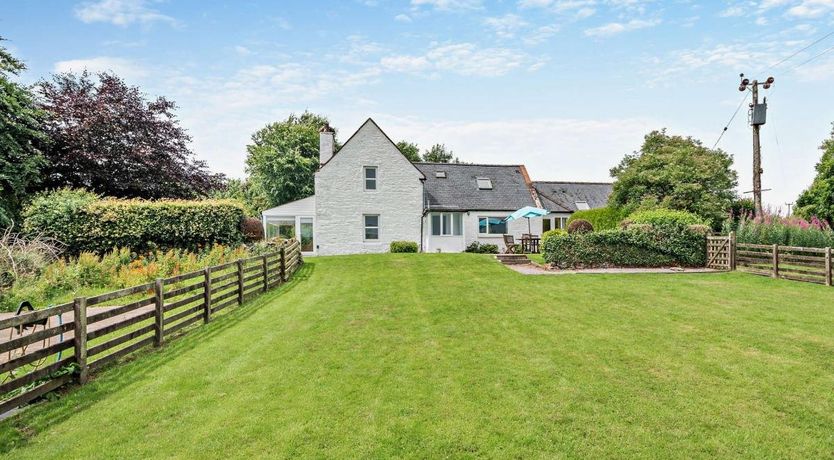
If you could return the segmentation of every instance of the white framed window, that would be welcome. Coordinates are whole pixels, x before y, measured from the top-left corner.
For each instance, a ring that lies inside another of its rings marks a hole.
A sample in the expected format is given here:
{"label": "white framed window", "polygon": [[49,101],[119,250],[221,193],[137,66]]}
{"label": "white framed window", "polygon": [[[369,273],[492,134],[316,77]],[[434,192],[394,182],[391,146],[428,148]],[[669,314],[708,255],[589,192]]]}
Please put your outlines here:
{"label": "white framed window", "polygon": [[555,217],[554,220],[554,229],[566,229],[567,227],[567,222],[568,218],[566,217]]}
{"label": "white framed window", "polygon": [[589,203],[588,205],[587,201],[576,201],[575,204],[578,210],[589,210],[590,208]]}
{"label": "white framed window", "polygon": [[462,213],[432,213],[430,217],[431,227],[431,235],[436,236],[462,236]]}
{"label": "white framed window", "polygon": [[378,177],[377,173],[378,171],[376,166],[364,166],[364,184],[365,190],[377,190],[377,181]]}
{"label": "white framed window", "polygon": [[507,224],[501,217],[482,217],[478,216],[479,228],[479,234],[502,235],[507,233]]}
{"label": "white framed window", "polygon": [[489,178],[479,177],[475,179],[479,190],[490,190],[493,188],[491,180]]}
{"label": "white framed window", "polygon": [[380,224],[380,216],[377,214],[367,214],[363,215],[364,233],[364,241],[374,241],[379,240]]}
{"label": "white framed window", "polygon": [[437,178],[446,178],[447,176],[445,171],[436,171],[435,176]]}

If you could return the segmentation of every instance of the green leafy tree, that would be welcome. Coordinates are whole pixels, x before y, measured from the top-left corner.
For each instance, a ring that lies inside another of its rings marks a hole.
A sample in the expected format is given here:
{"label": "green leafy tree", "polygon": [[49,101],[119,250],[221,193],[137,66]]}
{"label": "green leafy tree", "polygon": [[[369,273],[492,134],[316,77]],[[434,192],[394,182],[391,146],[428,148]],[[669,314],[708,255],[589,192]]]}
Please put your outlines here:
{"label": "green leafy tree", "polygon": [[18,75],[26,66],[9,53],[7,49],[0,45],[0,227],[5,227],[18,220],[21,206],[32,186],[39,181],[40,172],[45,163],[43,156],[37,146],[43,137],[40,128],[42,113],[37,107],[33,94],[26,88],[12,81],[12,75]]}
{"label": "green leafy tree", "polygon": [[454,155],[452,151],[446,149],[445,144],[435,144],[423,154],[423,161],[441,163],[451,163],[449,162],[459,163],[459,160]]}
{"label": "green leafy tree", "polygon": [[252,143],[247,146],[247,157],[246,161],[250,185],[263,192],[267,202],[267,207],[274,206],[309,196],[314,193],[314,174],[319,165],[319,129],[329,121],[325,116],[305,112],[299,116],[292,114],[285,120],[269,124],[252,135]]}
{"label": "green leafy tree", "polygon": [[832,128],[831,137],[825,140],[820,147],[823,152],[822,157],[815,167],[817,174],[810,187],[802,192],[797,200],[797,214],[808,219],[815,216],[826,221],[830,226],[834,226],[834,128]]}
{"label": "green leafy tree", "polygon": [[403,140],[396,144],[401,153],[412,162],[420,162],[421,158],[418,145],[414,143]]}
{"label": "green leafy tree", "polygon": [[222,188],[214,192],[211,197],[217,199],[231,199],[239,201],[243,206],[248,217],[259,217],[262,211],[269,208],[269,200],[262,191],[256,187],[247,179],[229,179]]}
{"label": "green leafy tree", "polygon": [[732,168],[732,156],[719,149],[710,149],[703,146],[701,142],[690,137],[672,136],[663,130],[652,132],[646,135],[640,151],[628,155],[615,167],[611,169],[611,175],[616,179],[609,204],[630,209],[661,207],[692,212],[708,220],[713,226],[717,226],[723,221],[735,196],[734,189],[737,184],[737,174]]}

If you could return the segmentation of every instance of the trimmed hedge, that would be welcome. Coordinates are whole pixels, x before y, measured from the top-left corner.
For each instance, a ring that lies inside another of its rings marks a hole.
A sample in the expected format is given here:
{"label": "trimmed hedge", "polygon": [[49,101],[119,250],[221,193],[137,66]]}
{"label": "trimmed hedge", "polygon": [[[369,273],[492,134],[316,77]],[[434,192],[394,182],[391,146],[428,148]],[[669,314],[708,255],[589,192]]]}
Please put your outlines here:
{"label": "trimmed hedge", "polygon": [[655,267],[679,265],[686,266],[703,266],[706,261],[706,242],[705,233],[697,228],[662,226],[645,226],[641,224],[638,228],[618,229],[582,234],[571,234],[551,237],[545,240],[542,249],[545,261],[561,268],[626,267]]}
{"label": "trimmed hedge", "polygon": [[669,225],[682,226],[697,225],[701,225],[705,224],[705,220],[695,214],[685,211],[673,210],[662,208],[635,212],[629,215],[624,221],[625,226],[632,224]]}
{"label": "trimmed hedge", "polygon": [[607,207],[593,209],[575,211],[569,218],[567,222],[569,224],[576,220],[585,220],[591,223],[595,231],[599,231],[617,228],[622,220],[626,217],[626,213],[619,208]]}
{"label": "trimmed hedge", "polygon": [[214,244],[240,244],[243,240],[242,224],[245,213],[241,204],[231,200],[204,200],[200,201],[174,200],[149,201],[136,199],[99,198],[95,195],[84,191],[64,189],[37,196],[24,211],[24,233],[37,234],[53,237],[67,245],[68,252],[76,254],[84,251],[102,253],[117,247],[126,247],[139,251],[161,248],[176,248],[193,249]]}
{"label": "trimmed hedge", "polygon": [[465,248],[465,252],[471,253],[494,254],[499,254],[499,247],[495,244],[481,243],[477,241],[473,241],[472,243]]}
{"label": "trimmed hedge", "polygon": [[418,253],[418,243],[411,241],[392,241],[390,244],[390,253]]}

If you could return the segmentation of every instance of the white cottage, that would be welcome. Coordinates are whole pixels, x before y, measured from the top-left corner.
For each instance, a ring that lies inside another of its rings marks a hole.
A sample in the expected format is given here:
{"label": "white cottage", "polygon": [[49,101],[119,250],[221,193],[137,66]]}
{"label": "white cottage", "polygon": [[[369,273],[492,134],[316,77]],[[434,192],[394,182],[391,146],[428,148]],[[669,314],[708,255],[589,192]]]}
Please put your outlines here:
{"label": "white cottage", "polygon": [[268,236],[300,237],[303,252],[308,255],[324,255],[387,252],[391,241],[417,241],[422,252],[460,252],[475,241],[503,246],[502,234],[511,234],[518,238],[529,230],[527,220],[504,222],[506,216],[523,206],[536,206],[551,210],[551,215],[530,221],[533,234],[564,226],[571,212],[605,206],[612,187],[609,183],[532,182],[524,165],[496,165],[441,163],[413,163],[403,156],[396,146],[372,119],[368,119],[344,144],[338,151],[334,151],[334,132],[328,127],[321,128],[320,137],[320,167],[315,176],[315,195],[270,209],[263,213],[264,228]]}

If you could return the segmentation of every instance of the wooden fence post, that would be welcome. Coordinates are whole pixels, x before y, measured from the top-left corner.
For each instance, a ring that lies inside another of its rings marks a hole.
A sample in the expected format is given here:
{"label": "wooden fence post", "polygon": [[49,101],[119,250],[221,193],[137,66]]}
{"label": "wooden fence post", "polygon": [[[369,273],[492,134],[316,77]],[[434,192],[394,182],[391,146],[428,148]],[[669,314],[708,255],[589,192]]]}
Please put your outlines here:
{"label": "wooden fence post", "polygon": [[211,281],[211,267],[206,267],[204,270],[204,306],[203,317],[204,323],[210,323],[211,305],[211,288],[212,290]]}
{"label": "wooden fence post", "polygon": [[779,253],[777,244],[772,244],[772,263],[773,267],[772,276],[774,278],[778,278],[779,274],[779,261],[778,259]]}
{"label": "wooden fence post", "polygon": [[733,271],[736,270],[736,235],[734,231],[729,233],[729,239],[728,260],[729,270]]}
{"label": "wooden fence post", "polygon": [[827,286],[832,286],[832,248],[827,246],[825,254],[825,265],[826,275],[825,277]]}
{"label": "wooden fence post", "polygon": [[286,259],[285,244],[280,249],[280,277],[282,282],[285,282],[287,280],[286,269]]}
{"label": "wooden fence post", "polygon": [[157,278],[154,283],[155,301],[155,336],[154,345],[158,347],[162,345],[164,341],[164,300],[163,281],[161,278]]}
{"label": "wooden fence post", "polygon": [[262,258],[263,281],[263,292],[266,292],[268,289],[268,270],[267,257],[265,254]]}
{"label": "wooden fence post", "polygon": [[237,262],[238,286],[238,303],[240,306],[243,302],[244,287],[243,270],[243,259],[238,259]]}
{"label": "wooden fence post", "polygon": [[77,377],[79,384],[85,384],[88,379],[89,369],[87,363],[87,299],[82,297],[75,299],[73,304],[74,318],[74,349],[75,361],[79,368]]}

